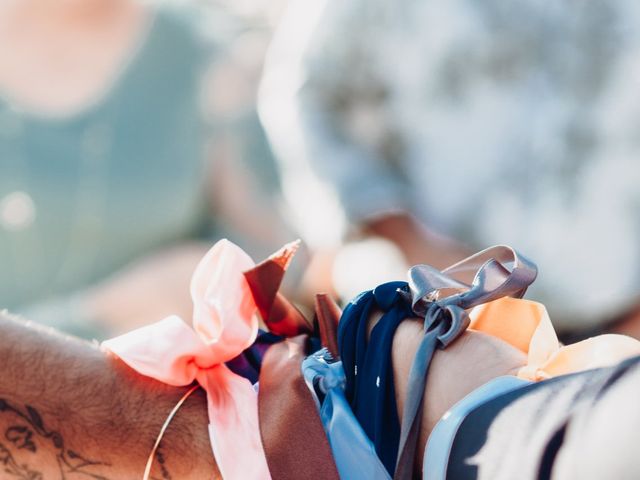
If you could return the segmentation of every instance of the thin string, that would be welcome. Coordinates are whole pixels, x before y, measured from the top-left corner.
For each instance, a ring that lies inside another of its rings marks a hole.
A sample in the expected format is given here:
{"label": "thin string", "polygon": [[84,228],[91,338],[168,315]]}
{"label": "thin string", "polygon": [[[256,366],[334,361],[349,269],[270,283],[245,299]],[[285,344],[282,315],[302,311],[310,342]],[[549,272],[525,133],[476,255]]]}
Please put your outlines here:
{"label": "thin string", "polygon": [[169,414],[162,427],[150,454],[147,461],[143,477],[143,480],[149,480],[153,462],[156,452],[168,426],[183,404],[194,391],[200,387],[196,384],[189,389],[177,403]]}

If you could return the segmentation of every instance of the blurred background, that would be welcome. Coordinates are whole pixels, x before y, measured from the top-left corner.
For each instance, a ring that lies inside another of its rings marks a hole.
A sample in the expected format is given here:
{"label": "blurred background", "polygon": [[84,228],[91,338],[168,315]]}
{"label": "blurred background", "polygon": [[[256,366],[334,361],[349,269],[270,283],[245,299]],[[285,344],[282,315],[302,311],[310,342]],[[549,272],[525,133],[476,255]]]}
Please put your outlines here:
{"label": "blurred background", "polygon": [[544,3],[534,1],[352,0],[6,0],[0,3],[0,307],[69,332],[99,340],[175,313],[190,318],[189,278],[200,257],[220,237],[230,238],[258,260],[300,235],[307,245],[288,276],[287,293],[304,307],[317,291],[328,291],[344,301],[386,280],[404,278],[409,264],[428,263],[441,268],[492,244],[510,244],[537,263],[541,272],[528,297],[547,304],[552,320],[567,341],[610,330],[640,335],[640,104],[637,93],[640,82],[640,7],[630,0]]}

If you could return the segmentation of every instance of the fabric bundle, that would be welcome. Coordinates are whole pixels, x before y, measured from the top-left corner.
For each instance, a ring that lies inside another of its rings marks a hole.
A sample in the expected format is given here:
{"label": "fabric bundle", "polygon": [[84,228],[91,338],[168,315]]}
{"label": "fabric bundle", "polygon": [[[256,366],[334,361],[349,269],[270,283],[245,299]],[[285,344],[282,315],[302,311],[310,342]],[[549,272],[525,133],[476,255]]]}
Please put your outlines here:
{"label": "fabric bundle", "polygon": [[[532,381],[611,364],[640,352],[639,342],[619,335],[606,335],[568,346],[561,346],[543,305],[520,298],[536,276],[535,265],[509,247],[500,246],[485,250],[441,272],[423,264],[410,269],[407,282],[392,282],[360,295],[349,304],[343,313],[328,295],[317,295],[312,323],[278,290],[299,243],[290,243],[258,265],[237,246],[223,239],[207,253],[195,270],[190,287],[194,310],[191,326],[176,315],[102,343],[137,372],[172,386],[186,386],[197,382],[207,393],[210,438],[213,454],[224,479],[380,479],[411,477],[424,388],[430,360],[438,349],[445,348],[468,329],[478,330],[513,345],[527,355],[527,364],[519,370],[518,377]],[[407,318],[423,318],[425,332],[410,373],[404,419],[397,418],[390,353],[396,327]],[[384,314],[367,339],[367,326],[373,310],[382,310]],[[267,330],[259,330],[259,314]]]}

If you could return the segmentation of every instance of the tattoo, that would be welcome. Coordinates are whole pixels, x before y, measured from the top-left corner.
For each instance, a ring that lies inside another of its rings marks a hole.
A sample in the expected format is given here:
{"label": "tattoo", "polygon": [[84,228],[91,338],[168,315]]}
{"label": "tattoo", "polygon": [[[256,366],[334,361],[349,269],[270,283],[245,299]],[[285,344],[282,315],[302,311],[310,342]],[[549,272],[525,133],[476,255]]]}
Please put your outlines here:
{"label": "tattoo", "polygon": [[153,477],[153,480],[173,480],[166,466],[166,462],[164,454],[162,452],[162,445],[161,443],[156,451],[156,461],[159,466],[161,473],[161,478]]}
{"label": "tattoo", "polygon": [[[54,448],[61,479],[65,480],[72,475],[74,479],[79,475],[83,477],[98,480],[108,480],[106,477],[89,472],[90,467],[103,466],[109,466],[109,464],[89,459],[75,451],[66,447],[63,437],[58,431],[47,429],[41,416],[37,410],[29,405],[25,405],[24,411],[11,405],[4,399],[0,398],[0,413],[11,413],[26,424],[18,424],[8,427],[4,433],[4,438],[15,450],[21,450],[35,454],[37,449],[35,438],[45,439]],[[4,468],[4,472],[22,480],[39,480],[43,478],[41,473],[30,470],[26,464],[21,465],[17,463],[7,444],[0,443],[0,466]]]}
{"label": "tattoo", "polygon": [[5,438],[19,449],[25,449],[33,453],[37,450],[35,445],[32,440],[33,435],[32,431],[25,426],[18,425],[20,426],[13,426],[8,428],[5,433]]}
{"label": "tattoo", "polygon": [[26,465],[20,465],[14,458],[10,450],[2,443],[0,443],[0,464],[4,469],[5,473],[21,480],[43,480],[43,477],[41,473],[30,470]]}

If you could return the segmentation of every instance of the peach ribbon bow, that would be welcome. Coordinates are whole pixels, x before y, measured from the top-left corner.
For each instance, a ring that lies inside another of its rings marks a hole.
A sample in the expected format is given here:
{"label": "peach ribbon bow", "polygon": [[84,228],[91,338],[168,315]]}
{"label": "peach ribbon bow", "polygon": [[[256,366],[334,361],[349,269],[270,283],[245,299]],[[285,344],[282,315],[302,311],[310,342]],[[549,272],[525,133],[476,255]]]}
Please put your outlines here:
{"label": "peach ribbon bow", "polygon": [[256,306],[243,273],[255,265],[252,259],[240,248],[227,240],[221,240],[213,246],[197,266],[191,281],[191,294],[194,304],[193,329],[177,316],[171,316],[161,321],[104,342],[103,347],[111,351],[137,372],[173,386],[185,386],[197,381],[207,394],[210,439],[214,456],[224,480],[264,480],[270,477],[260,436],[256,392],[248,380],[232,372],[225,364],[251,345],[256,338],[258,330]]}
{"label": "peach ribbon bow", "polygon": [[625,359],[640,354],[640,342],[628,336],[611,334],[597,336],[566,346],[560,344],[545,307],[540,303],[528,300],[505,297],[473,308],[469,314],[471,321],[468,329],[484,332],[507,342],[527,355],[527,364],[519,370],[518,377],[532,381],[540,381],[556,376],[615,364]]}

